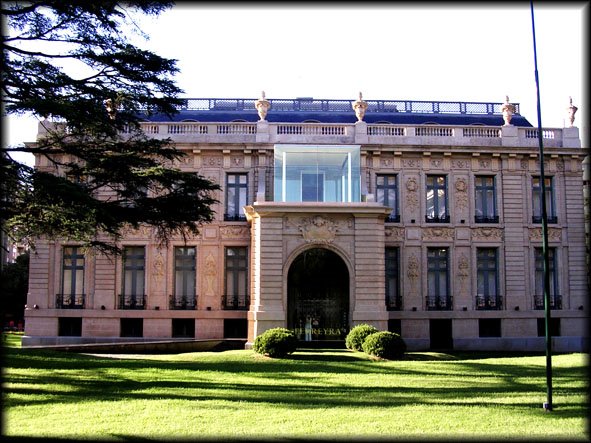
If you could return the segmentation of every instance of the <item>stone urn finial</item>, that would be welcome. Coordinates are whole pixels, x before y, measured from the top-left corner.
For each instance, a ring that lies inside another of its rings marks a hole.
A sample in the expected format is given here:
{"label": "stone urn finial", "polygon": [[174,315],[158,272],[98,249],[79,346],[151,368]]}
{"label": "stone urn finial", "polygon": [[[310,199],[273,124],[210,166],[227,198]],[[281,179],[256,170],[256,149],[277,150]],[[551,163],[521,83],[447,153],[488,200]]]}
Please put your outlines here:
{"label": "stone urn finial", "polygon": [[362,94],[363,93],[359,92],[359,98],[357,101],[353,102],[352,107],[354,110],[358,121],[363,121],[366,109],[368,108],[368,106],[367,102],[363,101]]}
{"label": "stone urn finial", "polygon": [[507,126],[511,126],[510,122],[515,112],[515,105],[509,103],[509,98],[510,97],[506,96],[505,103],[502,105],[501,110],[505,124],[503,125]]}
{"label": "stone urn finial", "polygon": [[569,97],[570,106],[567,108],[569,121],[570,125],[569,127],[573,127],[574,126],[575,114],[576,113],[578,109],[577,107],[573,105],[572,101],[572,97]]}
{"label": "stone urn finial", "polygon": [[257,110],[260,120],[258,121],[266,121],[266,116],[268,111],[271,107],[270,101],[266,100],[265,93],[263,90],[261,93],[261,98],[255,101],[255,107]]}

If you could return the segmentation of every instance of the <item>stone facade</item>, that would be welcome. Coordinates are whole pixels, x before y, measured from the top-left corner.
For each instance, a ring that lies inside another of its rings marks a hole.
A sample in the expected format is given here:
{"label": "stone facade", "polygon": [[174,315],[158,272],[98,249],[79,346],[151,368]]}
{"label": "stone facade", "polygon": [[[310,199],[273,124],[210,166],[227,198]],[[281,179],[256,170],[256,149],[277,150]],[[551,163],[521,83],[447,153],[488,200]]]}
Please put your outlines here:
{"label": "stone facade", "polygon": [[[364,122],[361,114],[351,123],[288,123],[268,121],[275,108],[262,94],[264,115],[252,122],[145,122],[144,129],[157,137],[171,137],[188,158],[177,166],[186,171],[194,171],[221,184],[223,190],[217,194],[216,219],[186,244],[174,238],[167,249],[159,249],[148,227],[126,233],[122,246],[144,248],[145,303],[141,309],[121,309],[119,298],[124,280],[122,259],[88,253],[84,258],[84,304],[82,309],[65,309],[56,305],[56,294],[62,293],[62,259],[67,243],[41,241],[32,259],[23,345],[141,340],[206,339],[243,336],[250,345],[258,334],[272,327],[294,327],[289,324],[290,268],[305,251],[330,250],[343,262],[348,274],[342,276],[348,288],[347,328],[363,322],[400,332],[411,349],[435,348],[441,336],[455,349],[544,350],[544,339],[538,327],[545,313],[536,302],[536,250],[541,247],[541,224],[535,221],[535,179],[539,173],[536,130],[512,125],[484,126],[400,125]],[[545,170],[552,183],[553,222],[549,226],[548,237],[556,262],[554,289],[560,303],[551,311],[556,327],[553,338],[555,351],[577,351],[587,347],[586,326],[589,309],[588,267],[586,262],[582,163],[584,156],[576,127],[545,130]],[[334,202],[287,202],[276,199],[274,153],[279,145],[323,146],[360,146],[360,201]],[[175,290],[175,246],[195,248],[195,309],[171,309],[170,299]],[[246,251],[246,265],[238,269],[247,273],[244,300],[231,299],[229,276],[230,253]],[[481,252],[495,253],[490,265],[496,281],[493,304],[483,305],[479,296]],[[429,220],[429,188],[432,177],[444,177],[447,219]],[[242,212],[229,219],[226,187],[229,175],[245,177],[246,196]],[[476,211],[481,177],[495,178],[493,195],[496,219],[478,219]],[[444,262],[449,305],[430,305],[433,265]],[[395,176],[398,219],[387,219],[393,208],[380,202],[378,177]],[[396,301],[388,306],[385,281],[393,265],[385,259],[385,250],[396,251]],[[124,332],[141,323],[141,334]],[[436,252],[445,253],[445,262],[432,258]],[[37,159],[37,167],[44,167],[43,159]]]}

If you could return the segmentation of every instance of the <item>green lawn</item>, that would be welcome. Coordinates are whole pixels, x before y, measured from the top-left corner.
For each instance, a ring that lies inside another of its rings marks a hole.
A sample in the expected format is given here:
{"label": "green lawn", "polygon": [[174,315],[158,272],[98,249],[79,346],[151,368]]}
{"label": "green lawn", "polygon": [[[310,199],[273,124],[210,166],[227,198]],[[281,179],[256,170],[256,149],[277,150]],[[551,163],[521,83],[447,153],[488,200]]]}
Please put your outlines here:
{"label": "green lawn", "polygon": [[5,343],[3,384],[4,436],[49,437],[126,440],[135,437],[160,439],[251,439],[306,438],[371,439],[480,438],[495,439],[506,438],[588,441],[588,354],[553,355],[554,412],[544,412],[542,405],[546,398],[545,357],[423,352],[408,353],[401,361],[376,361],[363,354],[344,350],[302,350],[283,360],[266,358],[247,350],[166,355],[121,355],[116,358],[59,352],[21,349],[15,336]]}

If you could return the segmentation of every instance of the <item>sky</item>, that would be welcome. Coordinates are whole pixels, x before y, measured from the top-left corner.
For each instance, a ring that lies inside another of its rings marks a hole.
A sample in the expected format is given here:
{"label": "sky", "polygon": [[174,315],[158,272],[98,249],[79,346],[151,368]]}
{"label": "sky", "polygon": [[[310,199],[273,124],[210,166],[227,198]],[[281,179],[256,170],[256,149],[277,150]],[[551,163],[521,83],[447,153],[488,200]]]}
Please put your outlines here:
{"label": "sky", "polygon": [[[512,103],[519,103],[521,113],[537,128],[538,120],[533,35],[530,2],[470,3],[447,4],[414,2],[408,3],[363,3],[359,6],[345,6],[320,3],[249,4],[233,3],[225,5],[187,2],[177,5],[156,17],[143,17],[137,22],[150,40],[134,39],[134,43],[163,57],[176,59],[180,72],[175,79],[185,98],[258,98],[264,90],[268,99],[287,99],[301,97],[356,100],[361,91],[365,100],[410,100],[504,102],[506,95]],[[589,2],[534,2],[534,18],[542,127],[561,128],[565,126],[570,96],[578,109],[574,126],[580,127],[583,146],[587,146],[586,90],[582,80],[588,75],[585,42]],[[2,144],[15,144],[36,140],[37,121],[30,118],[11,119],[5,126],[9,133]]]}

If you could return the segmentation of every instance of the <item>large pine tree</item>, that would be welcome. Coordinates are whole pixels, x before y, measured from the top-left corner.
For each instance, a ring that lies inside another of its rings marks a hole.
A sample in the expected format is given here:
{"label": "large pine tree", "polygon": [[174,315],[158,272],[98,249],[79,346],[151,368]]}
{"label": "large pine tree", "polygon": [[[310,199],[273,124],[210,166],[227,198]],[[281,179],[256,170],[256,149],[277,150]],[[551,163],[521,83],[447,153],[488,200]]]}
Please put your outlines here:
{"label": "large pine tree", "polygon": [[[3,231],[17,240],[34,246],[35,238],[65,239],[108,252],[118,252],[117,243],[126,227],[152,226],[157,239],[165,244],[172,236],[197,234],[200,226],[212,220],[214,215],[211,206],[216,201],[213,193],[220,187],[200,175],[181,171],[173,165],[184,155],[170,141],[150,138],[141,131],[139,123],[142,115],[156,113],[172,116],[183,102],[178,96],[182,92],[174,83],[173,76],[178,70],[175,60],[166,59],[132,44],[127,36],[133,31],[142,32],[132,20],[133,14],[157,15],[173,5],[167,1],[52,1],[3,1],[1,12],[3,21],[1,78],[3,116],[25,114],[36,116],[43,124],[44,135],[33,144],[4,147],[0,157],[0,217]],[[7,154],[12,151],[31,152],[39,158],[43,166],[35,169],[17,162]]]}

